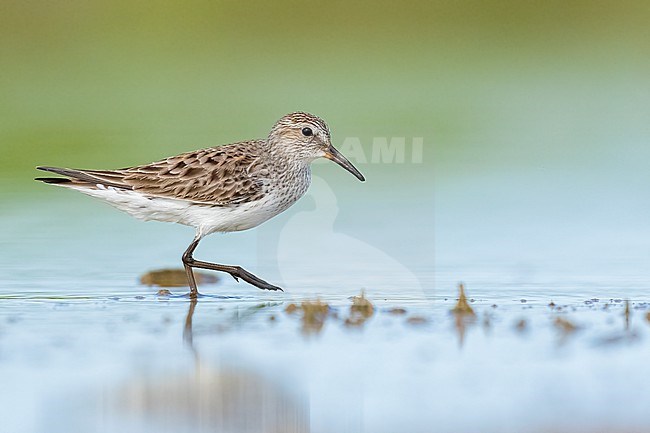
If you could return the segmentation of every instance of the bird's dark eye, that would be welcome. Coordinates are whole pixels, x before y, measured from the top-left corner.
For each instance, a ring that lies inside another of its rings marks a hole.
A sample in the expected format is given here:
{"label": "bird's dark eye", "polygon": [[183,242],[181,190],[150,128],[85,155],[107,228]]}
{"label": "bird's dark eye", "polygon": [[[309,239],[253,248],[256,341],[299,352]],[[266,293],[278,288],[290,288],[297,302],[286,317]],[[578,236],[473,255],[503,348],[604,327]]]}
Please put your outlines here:
{"label": "bird's dark eye", "polygon": [[305,136],[312,136],[313,134],[312,128],[306,127],[302,129],[302,134]]}

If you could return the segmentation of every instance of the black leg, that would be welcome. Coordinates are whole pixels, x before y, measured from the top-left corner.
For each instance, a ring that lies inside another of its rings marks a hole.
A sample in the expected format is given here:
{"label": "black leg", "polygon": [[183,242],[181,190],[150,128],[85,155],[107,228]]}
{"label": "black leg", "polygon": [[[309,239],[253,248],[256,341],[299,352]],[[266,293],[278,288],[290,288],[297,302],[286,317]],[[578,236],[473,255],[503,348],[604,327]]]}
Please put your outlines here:
{"label": "black leg", "polygon": [[272,285],[249,272],[239,266],[224,265],[195,260],[192,255],[198,244],[201,239],[197,237],[192,242],[183,255],[183,261],[187,274],[191,292],[189,297],[196,298],[198,294],[196,282],[191,268],[199,268],[229,273],[237,282],[241,279],[256,287],[264,290],[283,291],[280,287]]}
{"label": "black leg", "polygon": [[182,259],[187,276],[190,289],[190,298],[195,300],[198,296],[198,290],[195,278],[193,273],[191,264],[194,260],[192,256],[194,251],[198,245],[200,238],[196,237],[189,246],[183,254]]}

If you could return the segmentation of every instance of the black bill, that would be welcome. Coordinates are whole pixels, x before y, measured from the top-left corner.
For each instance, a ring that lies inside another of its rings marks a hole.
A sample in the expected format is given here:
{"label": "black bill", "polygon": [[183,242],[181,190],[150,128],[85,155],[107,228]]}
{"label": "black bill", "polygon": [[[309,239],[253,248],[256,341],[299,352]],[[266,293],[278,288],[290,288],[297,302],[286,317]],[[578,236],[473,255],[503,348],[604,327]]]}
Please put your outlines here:
{"label": "black bill", "polygon": [[332,160],[355,176],[361,181],[365,181],[364,177],[351,162],[340,153],[337,149],[331,146],[325,151],[325,158]]}

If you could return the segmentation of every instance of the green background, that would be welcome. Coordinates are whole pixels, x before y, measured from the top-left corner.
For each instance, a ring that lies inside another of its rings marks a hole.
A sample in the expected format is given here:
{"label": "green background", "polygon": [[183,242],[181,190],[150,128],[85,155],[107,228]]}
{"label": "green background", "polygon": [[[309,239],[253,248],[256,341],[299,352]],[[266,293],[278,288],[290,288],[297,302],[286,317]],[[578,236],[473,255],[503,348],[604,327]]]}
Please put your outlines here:
{"label": "green background", "polygon": [[435,170],[442,182],[482,171],[586,170],[597,178],[614,168],[617,173],[640,169],[635,163],[649,155],[650,120],[650,6],[647,2],[555,1],[540,3],[514,1],[326,2],[281,1],[252,3],[229,1],[147,2],[113,1],[3,1],[0,7],[0,169],[4,191],[38,191],[33,166],[40,164],[90,168],[111,168],[149,162],[181,151],[256,137],[264,137],[275,120],[289,111],[308,110],[328,120],[338,145],[347,137],[358,137],[369,152],[375,137],[425,137],[424,165],[394,164],[389,168],[371,164],[359,168],[377,181],[428,182],[425,171]]}

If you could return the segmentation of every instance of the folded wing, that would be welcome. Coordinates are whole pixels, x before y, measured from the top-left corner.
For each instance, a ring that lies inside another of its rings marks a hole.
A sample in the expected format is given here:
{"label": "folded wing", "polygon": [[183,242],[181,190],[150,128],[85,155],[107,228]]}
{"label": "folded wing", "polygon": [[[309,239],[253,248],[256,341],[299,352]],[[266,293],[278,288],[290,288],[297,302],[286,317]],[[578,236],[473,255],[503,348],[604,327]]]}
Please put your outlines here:
{"label": "folded wing", "polygon": [[170,198],[223,206],[256,201],[264,196],[269,176],[268,170],[256,151],[251,152],[251,148],[257,147],[259,143],[254,141],[238,143],[190,152],[145,165],[115,170],[81,170],[53,167],[37,167],[38,169],[66,176],[62,178],[36,178],[43,182],[78,188],[96,188],[109,187],[135,191],[147,196]]}

